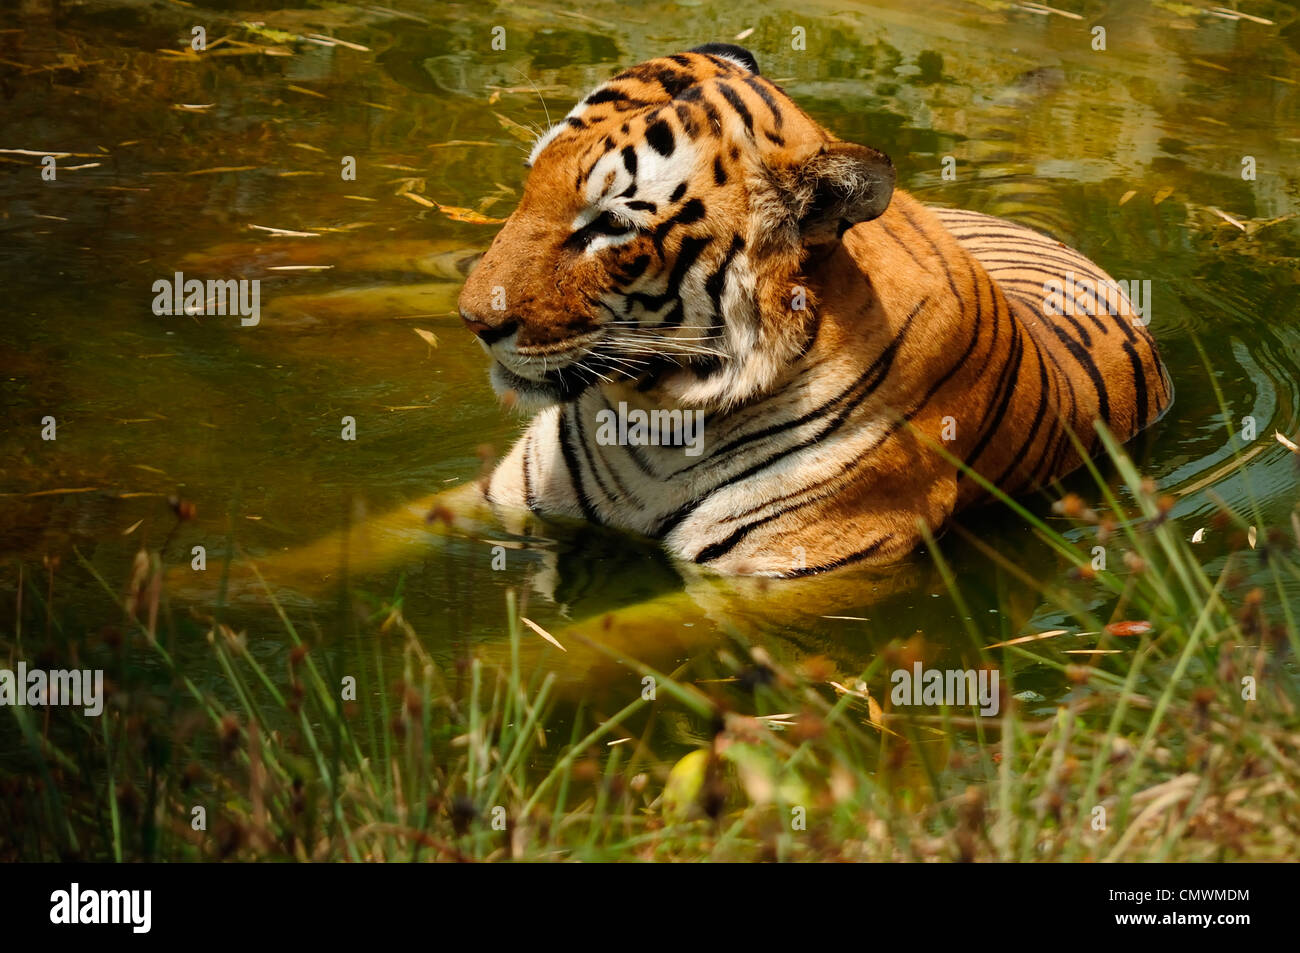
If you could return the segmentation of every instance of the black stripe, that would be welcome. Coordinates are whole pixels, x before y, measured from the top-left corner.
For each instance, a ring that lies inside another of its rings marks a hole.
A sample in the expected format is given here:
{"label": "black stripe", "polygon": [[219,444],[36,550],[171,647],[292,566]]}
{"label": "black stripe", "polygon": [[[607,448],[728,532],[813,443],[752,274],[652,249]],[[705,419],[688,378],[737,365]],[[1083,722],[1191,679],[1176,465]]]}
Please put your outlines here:
{"label": "black stripe", "polygon": [[602,525],[596,513],[583,485],[579,464],[567,432],[566,418],[573,410],[573,404],[566,404],[563,409],[557,422],[557,429],[563,458],[572,488],[584,517],[589,521],[597,525]]}
{"label": "black stripe", "polygon": [[[1011,458],[1004,470],[994,482],[995,486],[1004,487],[1005,482],[1013,471],[1024,462],[1024,458],[1037,438],[1040,426],[1046,411],[1047,404],[1048,382],[1046,364],[1037,341],[1031,337],[1029,339],[1031,348],[1038,360],[1040,372],[1039,379],[1039,396],[1035,416],[1020,447]],[[1044,456],[1047,449],[1044,444]]]}
{"label": "black stripe", "polygon": [[699,103],[710,123],[710,127],[715,135],[721,135],[723,126],[721,113],[717,107],[708,99],[702,98]]}
{"label": "black stripe", "polygon": [[675,70],[666,66],[654,65],[647,65],[643,72],[643,76],[647,82],[657,82],[664,90],[670,98],[677,96],[682,91],[696,84],[696,78],[693,72],[686,72]]}
{"label": "black stripe", "polygon": [[658,119],[648,125],[645,130],[644,135],[647,142],[658,153],[666,157],[671,156],[675,148],[675,138],[671,126],[664,120]]}
{"label": "black stripe", "polygon": [[538,505],[532,490],[530,472],[531,451],[533,438],[531,433],[526,437],[522,464],[525,502],[528,509],[534,513],[540,513]]}
{"label": "black stripe", "polygon": [[664,256],[664,242],[668,234],[675,228],[681,225],[689,225],[701,220],[705,217],[705,206],[699,198],[692,198],[681,207],[674,215],[657,226],[652,234],[652,240],[661,258]]}
{"label": "black stripe", "polygon": [[908,244],[895,234],[888,224],[880,220],[880,226],[888,238],[900,246],[921,270],[927,272],[930,270],[924,266]]}
{"label": "black stripe", "polygon": [[1011,348],[994,392],[995,409],[990,420],[987,409],[980,430],[980,436],[975,447],[965,458],[965,462],[970,469],[975,469],[975,463],[988,445],[1005,415],[1014,391],[1023,355],[1024,345],[1019,324],[1012,314],[1010,327],[1011,331]]}
{"label": "black stripe", "polygon": [[583,102],[587,105],[596,105],[604,103],[619,102],[625,102],[630,99],[624,92],[610,87],[604,87],[590,94]]}
{"label": "black stripe", "polygon": [[[1045,324],[1054,332],[1077,362],[1085,371],[1091,379],[1098,397],[1099,417],[1109,424],[1110,417],[1108,393],[1103,378],[1087,350],[1082,347],[1054,322],[1048,321]],[[1094,439],[1094,449],[1096,444]]]}
{"label": "black stripe", "polygon": [[682,101],[697,104],[704,112],[710,123],[711,129],[715,135],[720,135],[722,131],[721,114],[715,105],[704,96],[702,88],[697,85],[683,91],[676,99]]}
{"label": "black stripe", "polygon": [[745,242],[742,236],[736,234],[733,239],[720,265],[706,280],[704,286],[713,306],[713,314],[719,326],[721,322],[721,298],[725,288],[727,273],[736,254],[744,248]]}
{"label": "black stripe", "polygon": [[624,286],[637,279],[644,274],[650,262],[651,258],[649,254],[641,254],[623,266],[614,276],[618,284]]}
{"label": "black stripe", "polygon": [[866,559],[878,552],[885,543],[892,538],[892,534],[887,534],[864,549],[819,566],[802,568],[787,574],[785,578],[802,577],[843,567]]}
{"label": "black stripe", "polygon": [[780,131],[783,126],[783,115],[776,100],[767,89],[763,80],[752,75],[745,77],[744,81],[762,100],[772,114],[776,130]]}
{"label": "black stripe", "polygon": [[[711,236],[687,236],[682,241],[663,293],[656,295],[638,292],[628,294],[629,311],[632,304],[639,304],[647,310],[657,314],[669,301],[675,300],[675,311],[681,311],[681,302],[679,296],[680,288],[687,272],[694,264],[702,252],[712,241]],[[668,324],[668,318],[663,322]]]}
{"label": "black stripe", "polygon": [[957,288],[950,269],[947,265],[948,257],[941,252],[934,241],[917,223],[906,210],[901,209],[902,216],[909,226],[919,234],[929,245],[934,253],[936,259],[943,267],[946,278],[955,298],[960,299],[960,294]]}
{"label": "black stripe", "polygon": [[1123,349],[1129,357],[1133,373],[1137,405],[1136,416],[1130,432],[1135,433],[1147,424],[1148,406],[1148,396],[1145,372],[1138,354],[1130,341],[1123,341]]}
{"label": "black stripe", "polygon": [[1091,260],[1075,249],[1032,230],[1018,226],[1009,228],[1005,232],[993,231],[969,231],[953,228],[948,229],[962,243],[979,239],[985,239],[998,242],[1028,245],[1037,248],[1049,249],[1056,253],[1066,253],[1074,255],[1083,261],[1092,264]]}
{"label": "black stripe", "polygon": [[726,82],[718,82],[716,86],[723,96],[739,116],[744,124],[748,134],[752,137],[754,133],[753,117],[746,105],[738,94]]}
{"label": "black stripe", "polygon": [[592,476],[601,492],[607,505],[617,506],[618,502],[615,494],[611,493],[598,471],[590,445],[587,440],[585,432],[578,428],[578,408],[575,401],[573,417],[574,437],[582,450]]}
{"label": "black stripe", "polygon": [[684,131],[689,138],[694,139],[698,137],[699,133],[699,126],[689,107],[681,102],[673,106]]}

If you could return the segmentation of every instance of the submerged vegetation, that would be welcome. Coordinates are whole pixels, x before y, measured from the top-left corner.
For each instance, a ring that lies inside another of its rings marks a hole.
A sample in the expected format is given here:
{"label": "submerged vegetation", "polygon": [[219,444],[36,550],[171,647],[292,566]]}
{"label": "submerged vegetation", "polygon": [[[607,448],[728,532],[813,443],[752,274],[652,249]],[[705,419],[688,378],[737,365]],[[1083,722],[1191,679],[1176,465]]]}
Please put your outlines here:
{"label": "submerged vegetation", "polygon": [[[695,658],[674,672],[656,672],[626,657],[644,687],[615,711],[565,705],[544,666],[521,666],[521,645],[540,627],[524,624],[510,592],[509,628],[500,645],[438,665],[402,613],[402,594],[372,602],[348,647],[319,645],[266,588],[291,648],[285,665],[270,666],[218,615],[203,622],[221,677],[200,684],[181,663],[157,553],[142,553],[131,581],[121,636],[90,641],[64,632],[41,657],[50,665],[103,664],[114,680],[102,718],[83,718],[78,710],[13,707],[5,717],[21,736],[21,764],[0,780],[0,859],[7,860],[1002,860],[1281,860],[1300,851],[1300,697],[1293,667],[1300,631],[1284,585],[1300,577],[1300,525],[1269,529],[1225,508],[1214,521],[1215,535],[1239,537],[1210,574],[1163,499],[1105,434],[1101,435],[1137,507],[1125,509],[1098,474],[1097,508],[1069,495],[1056,507],[1124,556],[1116,568],[1097,570],[1091,552],[1008,500],[1046,542],[1076,565],[1075,577],[1112,596],[1108,622],[1066,588],[1043,593],[1073,617],[1076,626],[977,646],[983,665],[1009,674],[1008,655],[1060,670],[1072,687],[1054,710],[1038,711],[1004,678],[997,717],[980,718],[973,707],[904,712],[891,705],[890,670],[909,669],[927,653],[918,639],[893,642],[847,685],[816,655],[787,666],[737,637],[712,652],[708,679],[692,672]],[[686,726],[674,751],[650,749],[653,722],[676,719]],[[28,616],[51,618],[39,584],[28,575]],[[934,547],[958,608],[963,593]],[[1246,587],[1261,566],[1276,585]],[[574,628],[546,640],[586,639]],[[109,598],[116,590],[86,562]],[[1079,647],[1056,652],[1049,648],[1064,639]]]}

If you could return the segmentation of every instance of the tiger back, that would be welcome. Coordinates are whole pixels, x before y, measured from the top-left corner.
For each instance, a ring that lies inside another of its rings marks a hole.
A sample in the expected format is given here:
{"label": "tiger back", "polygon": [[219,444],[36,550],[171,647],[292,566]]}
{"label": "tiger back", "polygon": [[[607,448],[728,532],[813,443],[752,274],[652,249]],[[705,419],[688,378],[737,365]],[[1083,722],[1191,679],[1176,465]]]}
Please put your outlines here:
{"label": "tiger back", "polygon": [[877,150],[836,140],[760,74],[750,52],[717,43],[631,68],[594,91],[536,143],[523,199],[467,281],[460,300],[461,315],[491,356],[494,388],[536,416],[484,485],[484,496],[506,522],[523,531],[534,518],[571,516],[655,537],[676,557],[726,573],[801,576],[851,565],[894,562],[983,492],[954,459],[1011,493],[1056,480],[1083,462],[1076,441],[1092,454],[1098,419],[1125,441],[1158,417],[1173,395],[1151,338],[1124,291],[1085,257],[1030,229],[973,212],[925,207],[894,186],[893,164]]}

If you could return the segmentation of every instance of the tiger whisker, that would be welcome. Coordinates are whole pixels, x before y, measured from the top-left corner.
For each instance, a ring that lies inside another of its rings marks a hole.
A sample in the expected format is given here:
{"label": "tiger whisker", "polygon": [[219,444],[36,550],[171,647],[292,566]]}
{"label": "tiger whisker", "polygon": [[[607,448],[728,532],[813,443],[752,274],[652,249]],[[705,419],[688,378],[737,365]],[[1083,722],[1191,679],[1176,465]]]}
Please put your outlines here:
{"label": "tiger whisker", "polygon": [[670,341],[722,341],[723,335],[713,333],[687,336],[659,333],[649,330],[631,329],[627,330],[619,329],[610,333],[626,336],[637,336],[647,339]]}
{"label": "tiger whisker", "polygon": [[622,333],[608,335],[610,340],[666,347],[671,346],[701,346],[709,344],[723,344],[722,340],[718,338],[671,338],[659,336],[645,336]]}
{"label": "tiger whisker", "polygon": [[634,369],[647,366],[649,362],[645,361],[638,361],[621,357],[606,353],[602,354],[605,359],[616,362],[620,364],[625,365]]}
{"label": "tiger whisker", "polygon": [[729,356],[726,352],[710,348],[694,347],[661,347],[639,344],[635,342],[627,342],[621,346],[621,349],[637,353],[668,355],[699,355],[723,358]]}

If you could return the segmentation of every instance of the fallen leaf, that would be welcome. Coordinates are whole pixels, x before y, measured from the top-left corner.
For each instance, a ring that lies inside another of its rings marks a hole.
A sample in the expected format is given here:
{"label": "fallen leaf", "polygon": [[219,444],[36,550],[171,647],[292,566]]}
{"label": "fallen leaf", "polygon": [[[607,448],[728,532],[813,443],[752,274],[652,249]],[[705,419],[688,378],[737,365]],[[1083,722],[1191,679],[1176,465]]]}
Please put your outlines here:
{"label": "fallen leaf", "polygon": [[987,646],[986,648],[990,649],[1015,645],[1032,641],[1035,641],[1066,634],[1069,630],[1060,629],[1043,632],[1030,634]]}
{"label": "fallen leaf", "polygon": [[452,220],[474,224],[503,224],[507,219],[487,216],[472,209],[450,206],[445,206],[435,202],[438,210]]}
{"label": "fallen leaf", "polygon": [[519,620],[526,625],[549,642],[561,650],[567,652],[567,649],[553,636],[539,625],[526,617],[521,616]]}
{"label": "fallen leaf", "polygon": [[1219,209],[1211,206],[1208,210],[1227,222],[1243,231],[1247,231],[1247,227],[1242,222]]}
{"label": "fallen leaf", "polygon": [[244,166],[230,166],[216,167],[189,171],[183,174],[189,176],[194,176],[226,173],[252,170],[260,167],[253,165],[246,165]]}
{"label": "fallen leaf", "polygon": [[283,229],[253,224],[249,224],[249,228],[267,232],[273,235],[287,237],[319,237],[319,233]]}
{"label": "fallen leaf", "polygon": [[319,40],[327,40],[336,45],[341,46],[356,51],[369,52],[370,48],[363,45],[343,40],[339,38],[315,33],[306,34],[307,38]]}

